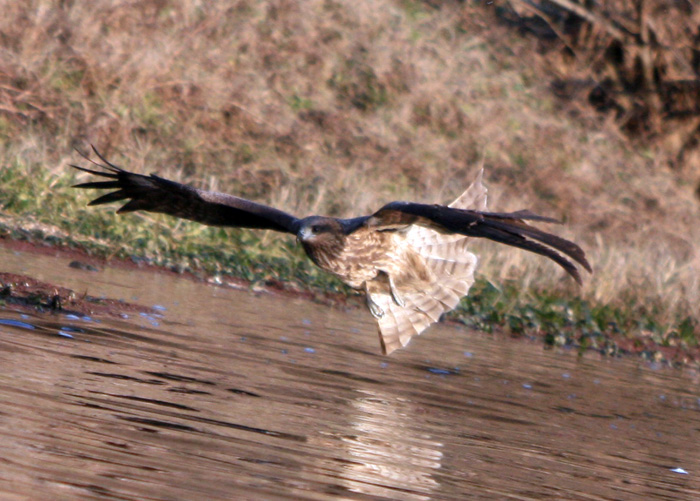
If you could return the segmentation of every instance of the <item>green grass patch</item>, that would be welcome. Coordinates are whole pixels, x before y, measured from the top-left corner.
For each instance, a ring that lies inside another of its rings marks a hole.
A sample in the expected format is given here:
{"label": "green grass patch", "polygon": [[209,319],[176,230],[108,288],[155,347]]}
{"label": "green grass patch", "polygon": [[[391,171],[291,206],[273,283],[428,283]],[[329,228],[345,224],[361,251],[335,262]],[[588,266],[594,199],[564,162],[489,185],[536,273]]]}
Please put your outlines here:
{"label": "green grass patch", "polygon": [[699,345],[696,337],[697,321],[691,317],[678,318],[672,322],[659,322],[660,311],[652,310],[631,303],[621,307],[594,303],[579,297],[568,298],[553,294],[549,291],[533,289],[524,294],[519,284],[509,280],[498,286],[485,279],[479,279],[461,305],[452,315],[471,327],[489,332],[495,329],[504,329],[515,335],[534,336],[542,337],[548,346],[575,346],[582,350],[593,349],[609,355],[619,353],[618,341],[622,338],[648,338],[656,344],[666,347],[692,348]]}

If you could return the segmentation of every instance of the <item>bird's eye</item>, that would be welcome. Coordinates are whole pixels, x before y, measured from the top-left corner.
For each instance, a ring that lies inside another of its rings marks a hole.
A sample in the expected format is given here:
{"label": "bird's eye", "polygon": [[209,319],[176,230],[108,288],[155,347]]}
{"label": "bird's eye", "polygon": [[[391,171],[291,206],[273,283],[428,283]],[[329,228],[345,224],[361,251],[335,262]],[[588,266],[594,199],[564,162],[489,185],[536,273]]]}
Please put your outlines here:
{"label": "bird's eye", "polygon": [[313,225],[311,228],[312,233],[316,234],[320,232],[321,229],[320,226],[316,225]]}

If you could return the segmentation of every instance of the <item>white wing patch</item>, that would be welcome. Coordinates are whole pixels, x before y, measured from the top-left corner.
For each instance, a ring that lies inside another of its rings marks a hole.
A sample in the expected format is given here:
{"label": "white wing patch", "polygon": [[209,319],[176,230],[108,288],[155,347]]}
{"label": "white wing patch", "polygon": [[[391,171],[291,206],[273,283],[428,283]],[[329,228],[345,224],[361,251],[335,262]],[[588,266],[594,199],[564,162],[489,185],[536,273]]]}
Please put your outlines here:
{"label": "white wing patch", "polygon": [[[468,292],[474,281],[474,273],[477,263],[477,257],[467,250],[468,237],[451,234],[442,234],[424,227],[412,226],[404,235],[403,245],[408,245],[420,256],[434,278],[423,290],[410,292],[400,291],[404,306],[397,304],[389,290],[371,291],[371,300],[383,310],[384,314],[378,320],[380,339],[383,351],[387,354],[407,345],[413,336],[421,334],[429,325],[438,321],[443,313],[454,309]],[[452,203],[449,207],[486,211],[487,191],[482,182],[483,169],[481,170],[474,181],[465,192]]]}

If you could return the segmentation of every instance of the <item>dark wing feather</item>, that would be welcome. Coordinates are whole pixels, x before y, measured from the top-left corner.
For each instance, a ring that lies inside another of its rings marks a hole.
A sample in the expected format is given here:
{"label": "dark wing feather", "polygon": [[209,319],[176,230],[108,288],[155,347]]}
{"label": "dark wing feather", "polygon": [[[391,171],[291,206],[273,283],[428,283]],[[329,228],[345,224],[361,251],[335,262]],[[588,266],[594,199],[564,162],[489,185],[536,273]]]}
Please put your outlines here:
{"label": "dark wing feather", "polygon": [[529,225],[524,221],[559,222],[553,219],[537,215],[529,211],[519,211],[511,213],[495,213],[458,209],[440,205],[432,205],[404,202],[393,202],[386,205],[366,220],[365,225],[377,227],[378,230],[415,224],[431,228],[437,231],[461,234],[466,236],[484,238],[530,251],[548,257],[564,268],[580,285],[582,281],[578,270],[574,264],[559,253],[564,253],[591,273],[591,268],[582,249],[572,242]]}
{"label": "dark wing feather", "polygon": [[139,210],[162,213],[214,226],[226,226],[276,230],[281,232],[296,233],[298,222],[297,218],[283,211],[234,196],[221,193],[204,191],[153,175],[146,176],[126,171],[108,161],[93,147],[95,153],[103,163],[98,163],[81,153],[84,158],[103,170],[94,170],[72,164],[77,169],[98,176],[109,179],[109,181],[87,182],[74,186],[86,189],[115,189],[116,191],[103,195],[90,202],[89,205],[99,205],[124,200],[129,201],[116,212],[121,213]]}

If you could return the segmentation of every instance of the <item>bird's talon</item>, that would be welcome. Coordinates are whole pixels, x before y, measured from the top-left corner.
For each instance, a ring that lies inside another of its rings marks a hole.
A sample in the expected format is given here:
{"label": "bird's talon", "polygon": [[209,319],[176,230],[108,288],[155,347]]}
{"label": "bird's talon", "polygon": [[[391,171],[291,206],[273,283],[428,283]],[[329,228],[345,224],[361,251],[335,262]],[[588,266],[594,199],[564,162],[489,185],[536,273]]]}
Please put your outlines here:
{"label": "bird's talon", "polygon": [[401,307],[405,307],[405,302],[402,296],[399,294],[393,279],[390,275],[389,277],[389,282],[391,294],[393,299],[395,303]]}
{"label": "bird's talon", "polygon": [[401,307],[405,307],[406,303],[402,296],[398,294],[398,292],[394,289],[391,290],[392,294],[392,297],[396,304],[400,306]]}
{"label": "bird's talon", "polygon": [[372,316],[378,319],[382,317],[384,314],[384,310],[368,296],[367,297],[367,304],[369,309]]}

